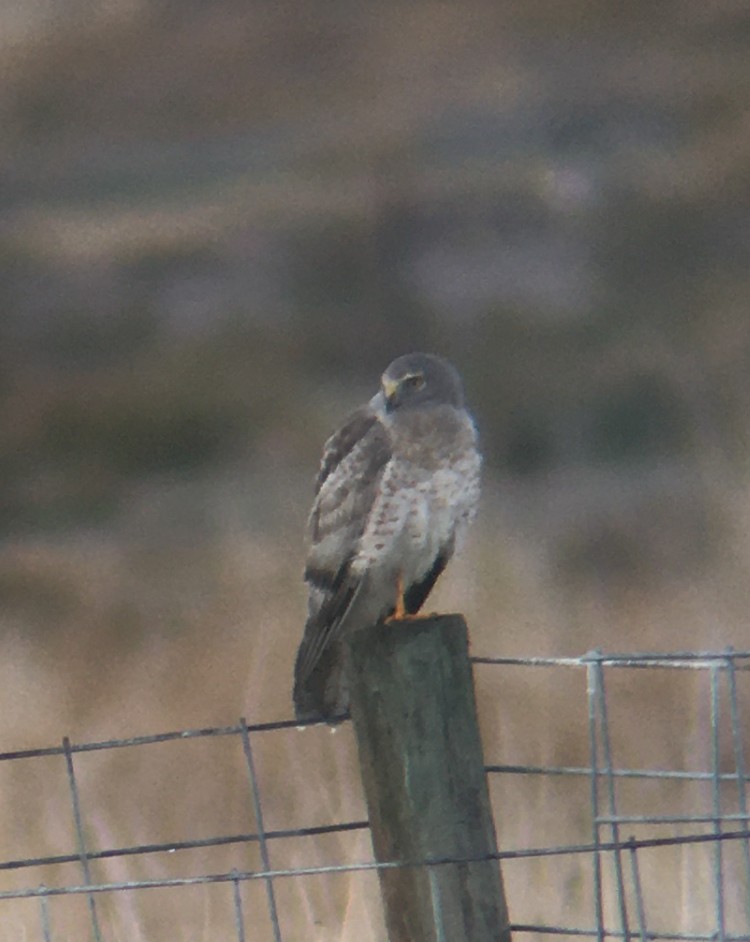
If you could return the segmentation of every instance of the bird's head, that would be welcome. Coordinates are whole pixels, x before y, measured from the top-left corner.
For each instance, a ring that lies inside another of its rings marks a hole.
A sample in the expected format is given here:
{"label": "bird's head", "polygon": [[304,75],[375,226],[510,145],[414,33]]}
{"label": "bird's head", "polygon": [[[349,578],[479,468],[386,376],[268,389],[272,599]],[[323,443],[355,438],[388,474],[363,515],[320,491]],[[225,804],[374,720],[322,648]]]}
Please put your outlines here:
{"label": "bird's head", "polygon": [[457,371],[448,361],[435,355],[419,353],[413,353],[399,357],[390,364],[381,377],[381,388],[386,410],[390,412],[396,409],[403,409],[418,405],[422,407],[428,405],[449,405],[459,408],[463,406],[464,398],[462,384]]}

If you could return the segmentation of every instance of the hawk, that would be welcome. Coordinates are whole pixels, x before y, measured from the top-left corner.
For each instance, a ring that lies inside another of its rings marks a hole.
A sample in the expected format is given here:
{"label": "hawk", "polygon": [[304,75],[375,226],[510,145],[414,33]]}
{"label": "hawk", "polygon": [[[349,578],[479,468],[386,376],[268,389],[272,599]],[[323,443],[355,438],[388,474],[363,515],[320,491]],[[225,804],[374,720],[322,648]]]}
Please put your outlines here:
{"label": "hawk", "polygon": [[355,411],[325,444],[308,526],[310,546],[304,577],[309,586],[308,615],[296,660],[293,699],[298,720],[341,718],[350,708],[343,670],[343,639],[351,632],[375,626],[384,619],[400,619],[418,612],[447,564],[475,512],[479,496],[480,457],[475,424],[465,408],[463,388],[458,372],[448,361],[432,354],[413,353],[395,359],[382,374],[380,391],[365,406]]}

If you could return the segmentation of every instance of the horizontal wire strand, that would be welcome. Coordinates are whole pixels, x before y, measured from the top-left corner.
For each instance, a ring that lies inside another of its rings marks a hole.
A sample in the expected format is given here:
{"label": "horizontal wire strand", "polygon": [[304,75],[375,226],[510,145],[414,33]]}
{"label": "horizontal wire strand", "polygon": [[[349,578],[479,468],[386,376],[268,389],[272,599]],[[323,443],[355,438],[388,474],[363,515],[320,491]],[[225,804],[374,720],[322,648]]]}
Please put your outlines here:
{"label": "horizontal wire strand", "polygon": [[626,850],[670,847],[750,839],[750,830],[704,834],[695,834],[661,838],[629,839],[619,842],[609,842],[562,845],[551,847],[501,851],[488,854],[379,862],[374,860],[347,864],[338,864],[273,870],[233,871],[196,876],[112,882],[102,884],[74,885],[63,887],[38,887],[0,892],[0,900],[87,893],[101,893],[128,890],[185,886],[227,882],[235,880],[246,881],[391,869],[476,863],[572,855],[585,855],[597,850],[603,853],[612,853]]}

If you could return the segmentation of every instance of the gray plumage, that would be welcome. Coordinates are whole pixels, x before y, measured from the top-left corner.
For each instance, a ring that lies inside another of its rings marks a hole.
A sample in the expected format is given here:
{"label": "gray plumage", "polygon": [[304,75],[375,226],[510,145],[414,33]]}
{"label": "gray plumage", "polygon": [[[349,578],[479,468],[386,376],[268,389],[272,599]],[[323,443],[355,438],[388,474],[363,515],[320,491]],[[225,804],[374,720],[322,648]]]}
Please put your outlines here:
{"label": "gray plumage", "polygon": [[[367,405],[355,411],[325,445],[309,525],[310,550],[304,575],[309,587],[308,616],[295,664],[294,703],[298,719],[328,719],[345,714],[349,705],[343,673],[342,639],[352,631],[368,628],[402,610],[409,615],[419,611],[474,514],[478,503],[480,463],[475,425],[466,410],[460,376],[449,362],[433,355],[414,353],[395,359],[382,375],[380,391]],[[403,600],[397,600],[399,583],[403,588]]]}

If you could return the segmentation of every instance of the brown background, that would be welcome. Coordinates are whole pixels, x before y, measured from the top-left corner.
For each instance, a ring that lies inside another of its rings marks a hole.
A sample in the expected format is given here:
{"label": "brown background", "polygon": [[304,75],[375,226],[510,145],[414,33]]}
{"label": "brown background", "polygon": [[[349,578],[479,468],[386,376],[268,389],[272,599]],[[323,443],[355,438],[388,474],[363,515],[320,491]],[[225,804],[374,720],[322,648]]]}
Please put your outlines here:
{"label": "brown background", "polygon": [[[750,14],[742,1],[567,2],[320,4],[30,0],[0,5],[0,750],[174,729],[288,717],[291,665],[304,614],[302,535],[320,444],[349,408],[371,395],[388,360],[412,348],[451,355],[464,375],[487,455],[483,507],[465,554],[442,580],[434,606],[466,613],[476,654],[581,654],[595,646],[609,651],[747,647],[747,448],[750,350]],[[84,808],[97,846],[202,836],[252,828],[236,746],[206,742],[81,759]],[[477,679],[489,761],[586,764],[584,676],[480,671]],[[363,814],[350,730],[268,736],[258,757],[272,826],[299,826]],[[707,767],[707,699],[699,680],[642,672],[615,687],[619,764]],[[0,841],[8,858],[70,851],[74,844],[61,765],[0,764]],[[370,878],[311,879],[284,883],[281,905],[290,938],[382,939]],[[107,904],[107,930],[131,938],[209,938],[231,918],[226,896],[198,889],[118,897]],[[497,786],[498,826],[504,847],[590,838],[586,785]],[[508,889],[513,919],[585,923],[591,912],[583,863],[511,870]],[[701,862],[653,856],[665,924],[687,913],[702,927]],[[101,878],[254,866],[253,852],[224,853],[103,866]],[[301,842],[278,865],[361,859],[370,851],[365,836]],[[633,793],[634,807],[707,808],[708,792]],[[84,903],[54,902],[53,927],[79,935]],[[36,908],[6,903],[7,925],[37,932]],[[74,878],[38,872],[1,877],[1,886]]]}

